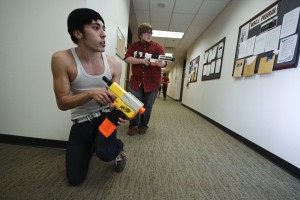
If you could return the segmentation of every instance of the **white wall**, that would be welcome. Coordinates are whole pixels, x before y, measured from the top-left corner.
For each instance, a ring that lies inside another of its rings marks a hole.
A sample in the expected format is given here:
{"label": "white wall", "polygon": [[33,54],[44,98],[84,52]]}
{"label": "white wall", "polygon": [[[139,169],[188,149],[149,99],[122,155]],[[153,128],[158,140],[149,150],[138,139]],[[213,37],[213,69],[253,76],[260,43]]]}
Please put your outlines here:
{"label": "white wall", "polygon": [[101,2],[81,0],[69,0],[65,1],[55,0],[50,1],[40,0],[11,0],[9,1],[1,0],[0,5],[0,23],[1,27],[0,50],[0,67],[1,71],[0,76],[0,134],[4,134],[49,139],[62,140],[67,141],[71,124],[70,117],[70,111],[60,111],[57,107],[53,90],[51,68],[51,56],[55,51],[70,48],[74,46],[67,31],[67,19],[68,15],[73,9],[81,7],[89,7],[99,11],[105,21],[108,28],[107,53],[114,54],[115,50],[117,34],[116,27],[119,25],[127,41],[127,33],[129,10],[129,0],[113,0],[107,1],[101,6]]}
{"label": "white wall", "polygon": [[[199,76],[201,77],[203,63],[204,51],[209,48],[224,37],[226,38],[224,57],[222,69],[221,78],[216,80],[202,81],[200,77],[196,83],[190,83],[188,88],[184,85],[183,98],[182,103],[194,109],[222,125],[294,165],[300,168],[300,147],[299,143],[300,139],[300,78],[300,67],[276,71],[268,75],[256,75],[248,78],[236,79],[231,76],[234,63],[234,59],[239,27],[244,23],[274,2],[276,0],[257,0],[249,1],[233,0],[203,34],[199,37],[194,46],[189,49],[187,59],[187,63],[195,57],[200,55],[200,61]],[[185,72],[188,74],[188,67]]]}

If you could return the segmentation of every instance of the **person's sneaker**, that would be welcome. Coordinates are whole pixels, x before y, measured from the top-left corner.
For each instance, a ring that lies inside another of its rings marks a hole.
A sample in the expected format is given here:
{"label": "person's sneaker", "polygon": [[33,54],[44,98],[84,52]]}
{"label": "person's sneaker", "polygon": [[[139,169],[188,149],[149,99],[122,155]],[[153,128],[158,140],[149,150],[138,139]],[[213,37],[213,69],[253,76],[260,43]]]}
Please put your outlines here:
{"label": "person's sneaker", "polygon": [[132,136],[136,134],[137,130],[137,128],[133,126],[130,126],[128,131],[128,135]]}
{"label": "person's sneaker", "polygon": [[118,172],[122,172],[124,170],[126,163],[126,155],[124,151],[125,150],[122,150],[115,159],[115,171]]}
{"label": "person's sneaker", "polygon": [[139,128],[139,134],[146,134],[146,133],[148,129],[146,126],[142,126],[140,127]]}

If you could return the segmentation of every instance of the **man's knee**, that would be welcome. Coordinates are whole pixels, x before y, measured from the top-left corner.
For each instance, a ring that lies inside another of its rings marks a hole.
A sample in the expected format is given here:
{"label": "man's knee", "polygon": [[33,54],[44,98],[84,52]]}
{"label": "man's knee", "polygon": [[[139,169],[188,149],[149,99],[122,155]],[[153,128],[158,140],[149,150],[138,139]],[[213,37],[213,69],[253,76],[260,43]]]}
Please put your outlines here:
{"label": "man's knee", "polygon": [[96,148],[96,153],[97,157],[99,157],[102,161],[106,162],[110,162],[111,161],[116,157],[116,153],[114,149],[110,148],[98,148],[97,150]]}

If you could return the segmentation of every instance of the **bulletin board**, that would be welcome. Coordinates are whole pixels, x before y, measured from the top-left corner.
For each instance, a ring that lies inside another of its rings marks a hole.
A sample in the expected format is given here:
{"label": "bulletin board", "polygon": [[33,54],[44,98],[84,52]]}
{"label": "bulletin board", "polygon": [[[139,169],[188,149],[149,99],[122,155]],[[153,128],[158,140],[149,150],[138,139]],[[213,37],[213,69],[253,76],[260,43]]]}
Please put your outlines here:
{"label": "bulletin board", "polygon": [[125,38],[120,29],[118,27],[117,30],[117,43],[116,54],[122,59],[124,59],[125,55]]}
{"label": "bulletin board", "polygon": [[222,64],[223,60],[225,44],[226,37],[224,37],[224,38],[205,51],[203,64],[202,75],[202,81],[214,79],[219,79],[221,75]]}
{"label": "bulletin board", "polygon": [[299,55],[299,35],[300,29],[299,25],[300,5],[300,0],[278,0],[266,8],[239,27],[239,32],[237,42],[236,51],[233,69],[232,76],[236,78],[241,77],[252,76],[255,74],[268,74],[276,70],[298,67],[297,66]]}

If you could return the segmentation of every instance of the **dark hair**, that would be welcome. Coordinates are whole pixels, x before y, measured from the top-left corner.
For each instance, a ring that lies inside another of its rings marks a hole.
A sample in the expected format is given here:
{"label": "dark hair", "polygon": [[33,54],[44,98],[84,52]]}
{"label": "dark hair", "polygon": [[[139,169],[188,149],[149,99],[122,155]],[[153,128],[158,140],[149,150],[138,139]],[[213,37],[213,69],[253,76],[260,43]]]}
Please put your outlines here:
{"label": "dark hair", "polygon": [[87,8],[80,8],[72,11],[69,15],[67,21],[68,28],[68,32],[70,35],[72,40],[76,45],[78,41],[78,39],[74,36],[73,32],[74,30],[78,30],[83,33],[83,29],[84,25],[89,24],[93,21],[91,20],[101,20],[103,23],[104,25],[104,21],[103,19],[99,13],[91,9]]}
{"label": "dark hair", "polygon": [[142,34],[150,31],[152,34],[152,26],[148,23],[143,23],[139,25],[138,30],[138,36],[139,38]]}

